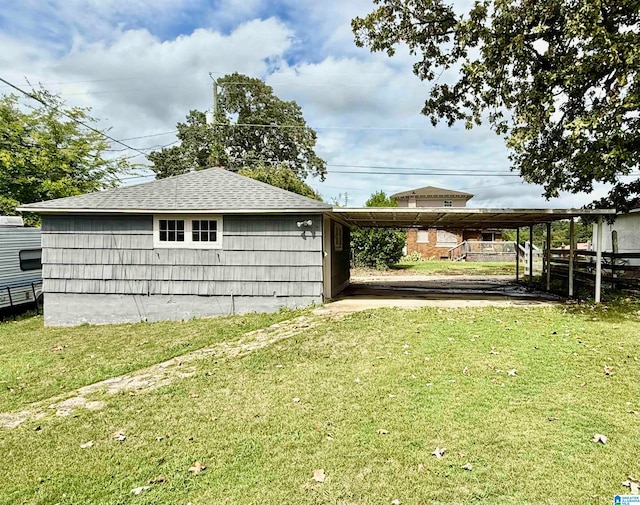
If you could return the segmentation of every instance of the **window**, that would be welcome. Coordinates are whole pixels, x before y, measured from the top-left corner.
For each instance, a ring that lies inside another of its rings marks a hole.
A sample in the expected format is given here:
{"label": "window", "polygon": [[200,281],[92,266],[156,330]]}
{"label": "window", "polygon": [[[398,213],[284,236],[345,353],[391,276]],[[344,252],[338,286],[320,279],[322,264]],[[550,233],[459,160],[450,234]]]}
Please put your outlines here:
{"label": "window", "polygon": [[436,247],[446,247],[450,248],[456,246],[458,242],[458,238],[456,234],[449,232],[445,230],[437,230],[437,240]]}
{"label": "window", "polygon": [[37,270],[42,270],[42,264],[41,260],[42,254],[42,249],[28,249],[19,251],[20,268],[22,271]]}
{"label": "window", "polygon": [[217,242],[217,220],[192,220],[192,242]]}
{"label": "window", "polygon": [[185,221],[180,219],[161,219],[159,222],[159,240],[162,242],[184,242],[185,238]]}
{"label": "window", "polygon": [[429,231],[427,230],[421,229],[417,231],[417,243],[428,243],[429,241]]}
{"label": "window", "polygon": [[444,200],[444,205],[442,206],[447,207],[453,207],[452,202],[453,201],[448,200]]}
{"label": "window", "polygon": [[343,250],[343,228],[341,224],[335,222],[334,227],[334,251],[339,252]]}
{"label": "window", "polygon": [[203,249],[212,249],[221,248],[222,230],[222,216],[199,216],[154,216],[154,247],[159,248],[180,248]]}

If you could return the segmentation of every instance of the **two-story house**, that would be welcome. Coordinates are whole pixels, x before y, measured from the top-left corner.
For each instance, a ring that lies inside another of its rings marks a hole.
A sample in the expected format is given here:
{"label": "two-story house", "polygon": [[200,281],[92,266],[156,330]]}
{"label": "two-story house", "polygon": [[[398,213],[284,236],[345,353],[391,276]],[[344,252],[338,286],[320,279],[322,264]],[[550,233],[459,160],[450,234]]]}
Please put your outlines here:
{"label": "two-story house", "polygon": [[[425,258],[432,258],[449,259],[448,251],[465,240],[480,241],[501,241],[501,230],[439,229],[412,228],[407,231],[407,255],[417,251]],[[390,196],[398,202],[398,207],[418,208],[422,207],[435,208],[466,207],[467,203],[475,195],[465,192],[429,186],[398,193]]]}

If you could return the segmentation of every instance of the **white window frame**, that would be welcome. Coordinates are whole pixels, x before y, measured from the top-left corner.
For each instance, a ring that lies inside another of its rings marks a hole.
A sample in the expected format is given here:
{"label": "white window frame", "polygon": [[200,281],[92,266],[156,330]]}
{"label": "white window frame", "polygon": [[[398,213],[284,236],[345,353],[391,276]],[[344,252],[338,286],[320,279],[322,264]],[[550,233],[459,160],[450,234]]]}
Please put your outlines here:
{"label": "white window frame", "polygon": [[[153,236],[154,248],[175,249],[221,249],[223,237],[223,219],[221,215],[190,215],[170,214],[168,215],[154,215],[153,226]],[[184,230],[186,239],[182,242],[174,241],[160,241],[160,227],[159,220],[185,220],[185,225]],[[216,221],[216,236],[217,240],[214,242],[205,241],[201,242],[200,241],[194,242],[192,239],[192,220],[197,220]]]}
{"label": "white window frame", "polygon": [[338,223],[334,223],[334,251],[339,252],[343,251],[343,226]]}
{"label": "white window frame", "polygon": [[453,201],[451,200],[444,200],[443,203],[443,207],[453,207]]}
{"label": "white window frame", "polygon": [[[427,229],[419,229],[417,230],[416,239],[416,243],[429,243],[429,230]],[[423,238],[425,239],[420,239]]]}

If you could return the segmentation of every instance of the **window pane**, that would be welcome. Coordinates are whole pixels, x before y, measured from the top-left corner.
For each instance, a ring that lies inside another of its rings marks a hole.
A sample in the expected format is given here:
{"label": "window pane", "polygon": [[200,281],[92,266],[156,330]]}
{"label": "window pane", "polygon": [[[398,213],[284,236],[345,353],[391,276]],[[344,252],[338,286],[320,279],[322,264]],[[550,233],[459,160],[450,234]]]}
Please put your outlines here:
{"label": "window pane", "polygon": [[37,270],[42,269],[41,257],[42,253],[42,249],[32,249],[30,250],[23,250],[19,251],[20,269],[24,271],[33,270]]}
{"label": "window pane", "polygon": [[169,231],[168,234],[168,241],[176,241],[176,236],[175,231]]}
{"label": "window pane", "polygon": [[209,234],[209,240],[213,242],[215,242],[217,239],[217,232],[215,231],[211,231]]}
{"label": "window pane", "polygon": [[184,231],[178,231],[177,234],[177,241],[182,242],[184,242],[184,238],[185,236]]}
{"label": "window pane", "polygon": [[193,231],[192,234],[192,241],[194,242],[198,242],[199,240],[199,232],[197,231]]}
{"label": "window pane", "polygon": [[206,231],[202,231],[201,234],[201,241],[205,241],[204,242],[208,241],[208,232]]}
{"label": "window pane", "polygon": [[184,220],[178,220],[176,221],[177,225],[177,230],[182,231],[184,231]]}
{"label": "window pane", "polygon": [[168,229],[171,230],[175,230],[176,228],[176,221],[174,220],[168,220]]}
{"label": "window pane", "polygon": [[204,220],[202,221],[201,222],[201,229],[204,231],[208,231],[209,227],[209,221]]}
{"label": "window pane", "polygon": [[160,241],[167,241],[167,232],[161,229],[159,239],[160,237]]}
{"label": "window pane", "polygon": [[196,220],[193,220],[192,223],[192,229],[195,233],[195,231],[199,231],[200,221]]}
{"label": "window pane", "polygon": [[217,221],[213,220],[214,221],[209,221],[209,229],[212,231],[216,231],[217,229]]}
{"label": "window pane", "polygon": [[159,220],[160,230],[167,230],[167,220]]}

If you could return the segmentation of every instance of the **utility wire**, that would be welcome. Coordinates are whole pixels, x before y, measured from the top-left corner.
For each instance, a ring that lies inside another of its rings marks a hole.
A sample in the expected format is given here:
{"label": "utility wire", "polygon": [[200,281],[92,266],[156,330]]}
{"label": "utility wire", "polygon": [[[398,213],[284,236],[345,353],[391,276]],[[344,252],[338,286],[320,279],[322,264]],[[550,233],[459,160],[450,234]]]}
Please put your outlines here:
{"label": "utility wire", "polygon": [[48,103],[36,95],[28,92],[0,77],[0,81],[30,98],[37,101],[46,107],[65,116],[73,121],[98,134],[129,149],[146,156],[146,153],[123,142],[99,130],[76,118],[62,110]]}

